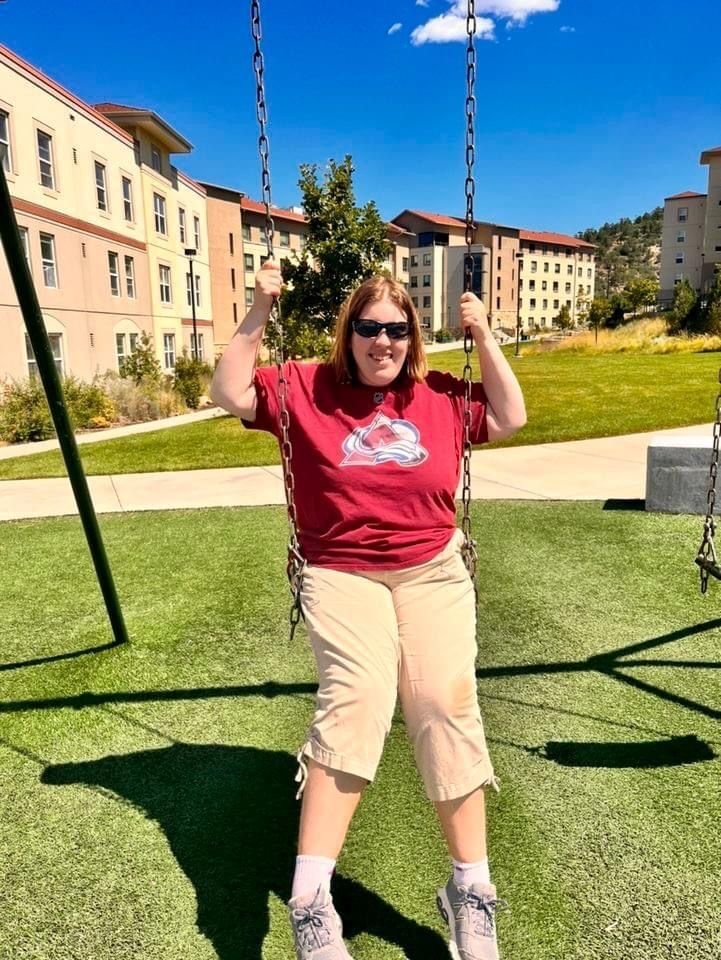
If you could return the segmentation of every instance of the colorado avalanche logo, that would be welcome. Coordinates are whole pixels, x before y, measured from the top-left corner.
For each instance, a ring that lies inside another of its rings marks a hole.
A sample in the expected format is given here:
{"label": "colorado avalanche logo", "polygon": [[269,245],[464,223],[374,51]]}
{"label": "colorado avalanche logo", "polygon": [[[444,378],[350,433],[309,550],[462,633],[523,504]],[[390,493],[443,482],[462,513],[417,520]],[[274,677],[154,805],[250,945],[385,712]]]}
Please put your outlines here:
{"label": "colorado avalanche logo", "polygon": [[347,436],[342,445],[346,457],[339,465],[376,465],[393,461],[404,467],[420,466],[428,457],[428,452],[420,443],[420,432],[411,422],[401,419],[392,420],[379,412],[369,426],[357,428]]}

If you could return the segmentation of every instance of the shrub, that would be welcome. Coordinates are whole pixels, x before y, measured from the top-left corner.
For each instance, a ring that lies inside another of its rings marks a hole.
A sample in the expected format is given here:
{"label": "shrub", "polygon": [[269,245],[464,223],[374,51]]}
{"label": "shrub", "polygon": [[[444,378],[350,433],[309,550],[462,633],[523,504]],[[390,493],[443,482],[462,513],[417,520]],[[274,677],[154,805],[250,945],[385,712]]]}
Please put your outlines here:
{"label": "shrub", "polygon": [[0,438],[11,443],[18,443],[44,440],[54,436],[54,430],[48,406],[41,381],[37,376],[24,381],[12,381],[3,385],[0,395]]}
{"label": "shrub", "polygon": [[447,343],[452,342],[456,339],[452,330],[444,327],[435,332],[434,337],[436,343]]}
{"label": "shrub", "polygon": [[104,386],[106,393],[115,401],[119,422],[124,423],[144,422],[173,416],[177,414],[187,412],[187,408],[182,398],[163,377],[158,383],[148,382],[137,384],[131,378],[122,378],[111,371],[104,376]]}
{"label": "shrub", "polygon": [[147,332],[143,331],[132,353],[121,361],[119,370],[121,378],[130,378],[137,384],[144,382],[158,383],[161,378],[161,368],[152,343],[152,339]]}
{"label": "shrub", "polygon": [[72,425],[75,430],[93,427],[93,421],[115,422],[117,415],[117,411],[114,403],[104,390],[102,383],[97,377],[89,384],[81,381],[73,376],[64,380],[63,389],[66,403]]}
{"label": "shrub", "polygon": [[187,355],[187,350],[184,350],[182,356],[176,358],[175,371],[173,387],[180,395],[188,407],[197,410],[200,397],[206,388],[207,383],[212,376],[212,370],[205,362]]}

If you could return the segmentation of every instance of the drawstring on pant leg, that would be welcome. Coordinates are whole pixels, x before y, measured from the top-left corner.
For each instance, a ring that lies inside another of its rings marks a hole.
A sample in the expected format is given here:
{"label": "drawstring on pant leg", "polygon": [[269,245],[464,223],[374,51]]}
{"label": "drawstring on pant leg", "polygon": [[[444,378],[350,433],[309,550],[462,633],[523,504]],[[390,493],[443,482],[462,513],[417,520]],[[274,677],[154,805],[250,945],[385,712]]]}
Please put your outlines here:
{"label": "drawstring on pant leg", "polygon": [[300,799],[304,791],[307,782],[308,774],[308,765],[304,758],[304,754],[307,744],[304,743],[297,755],[297,760],[299,767],[295,777],[295,782],[299,782],[300,785],[296,794],[296,800]]}

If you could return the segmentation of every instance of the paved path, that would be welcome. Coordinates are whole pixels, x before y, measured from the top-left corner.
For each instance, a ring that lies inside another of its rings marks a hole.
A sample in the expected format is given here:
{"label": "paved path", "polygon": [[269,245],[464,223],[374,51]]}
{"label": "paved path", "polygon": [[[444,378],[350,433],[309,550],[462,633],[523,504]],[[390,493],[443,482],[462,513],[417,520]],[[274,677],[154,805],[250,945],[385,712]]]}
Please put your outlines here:
{"label": "paved path", "polygon": [[[598,500],[616,499],[644,499],[645,493],[646,453],[650,439],[662,435],[696,436],[711,446],[712,424],[609,438],[475,451],[472,457],[472,495],[474,499]],[[281,466],[268,466],[89,477],[88,481],[97,513],[285,503]],[[77,512],[68,479],[59,479],[0,481],[0,520],[72,514]]]}

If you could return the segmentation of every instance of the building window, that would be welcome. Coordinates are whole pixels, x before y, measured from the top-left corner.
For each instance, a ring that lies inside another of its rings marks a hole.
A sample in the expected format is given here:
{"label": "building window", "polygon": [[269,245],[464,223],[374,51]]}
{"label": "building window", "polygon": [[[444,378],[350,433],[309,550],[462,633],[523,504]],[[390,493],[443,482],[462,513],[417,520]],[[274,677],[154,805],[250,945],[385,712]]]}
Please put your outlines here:
{"label": "building window", "polygon": [[110,286],[112,296],[116,297],[120,296],[119,258],[117,252],[109,251],[108,254],[108,259]]}
{"label": "building window", "polygon": [[418,276],[416,275],[412,275],[410,279],[410,287],[414,289],[418,287]]}
{"label": "building window", "polygon": [[261,255],[260,258],[260,264],[261,268],[269,259],[269,255],[265,254],[267,255]]}
{"label": "building window", "polygon": [[407,257],[403,257],[402,260],[402,270],[403,272],[407,272],[409,267],[409,258]]}
{"label": "building window", "polygon": [[542,302],[542,307],[544,310],[548,308],[548,299],[543,299]]}
{"label": "building window", "polygon": [[159,267],[160,289],[160,297],[161,303],[172,304],[171,270],[169,266],[160,264]]}
{"label": "building window", "polygon": [[676,264],[683,264],[685,259],[685,255],[684,252],[680,251],[675,254],[675,260]]}
{"label": "building window", "polygon": [[565,304],[568,309],[569,307],[569,310],[572,306],[572,304],[571,300],[566,300]]}
{"label": "building window", "polygon": [[430,253],[425,253],[423,256],[423,266],[430,266],[432,262],[432,257]]}
{"label": "building window", "polygon": [[158,172],[161,172],[162,166],[162,160],[160,151],[155,145],[151,145],[151,163],[152,169]]}
{"label": "building window", "polygon": [[431,275],[425,274],[423,276],[423,287],[430,287],[431,285]]}
{"label": "building window", "polygon": [[532,260],[534,261],[531,261],[531,272],[535,273],[538,269],[538,264],[536,260]]}
{"label": "building window", "polygon": [[568,264],[567,267],[567,274],[569,275],[573,275],[573,264]]}
{"label": "building window", "polygon": [[29,270],[31,270],[30,245],[29,244],[29,233],[28,228],[22,226],[18,228],[25,258]]}
{"label": "building window", "polygon": [[[62,334],[50,333],[48,337],[50,344],[53,357],[57,371],[61,378],[64,374],[64,367],[62,345]],[[38,376],[38,368],[36,359],[29,336],[25,332],[25,340],[28,368],[28,375],[32,378]]]}
{"label": "building window", "polygon": [[54,288],[58,287],[55,251],[55,239],[53,235],[40,233],[40,242],[43,276],[43,281],[45,286]]}
{"label": "building window", "polygon": [[106,168],[101,162],[94,161],[96,191],[97,207],[99,210],[107,212],[108,207],[107,202],[106,175]]}
{"label": "building window", "polygon": [[422,322],[422,326],[427,329],[431,329],[431,317],[427,315],[423,317]]}
{"label": "building window", "polygon": [[181,244],[186,245],[186,212],[184,208],[180,207],[178,208],[179,222],[179,235]]}
{"label": "building window", "polygon": [[424,295],[423,298],[423,308],[430,308],[431,306],[431,296],[429,295]]}
{"label": "building window", "polygon": [[246,224],[242,224],[242,235],[243,239],[247,241],[251,241],[251,230],[250,225]]}
{"label": "building window", "polygon": [[238,321],[237,316],[237,303],[234,302],[232,305],[233,309],[233,322],[236,326]]}
{"label": "building window", "polygon": [[44,131],[37,129],[37,143],[40,173],[40,181],[41,185],[51,190],[55,190],[52,137]]}
{"label": "building window", "polygon": [[554,265],[554,271],[556,274],[560,274],[561,270],[561,266],[559,262]]}
{"label": "building window", "polygon": [[253,272],[255,268],[254,263],[254,255],[245,253],[244,256],[244,267],[246,271]]}
{"label": "building window", "polygon": [[497,260],[497,269],[500,271],[502,268],[502,257],[498,255]]}
{"label": "building window", "polygon": [[543,271],[544,273],[548,273],[550,269],[550,265],[546,260],[543,265]]}
{"label": "building window", "polygon": [[200,223],[200,219],[195,215],[193,219],[194,227],[194,231],[195,247],[198,252],[201,248],[201,240]]}
{"label": "building window", "polygon": [[153,197],[154,211],[155,229],[158,234],[167,235],[166,207],[165,198],[154,192]]}
{"label": "building window", "polygon": [[254,300],[254,287],[245,287],[245,303],[247,307],[252,307]]}
{"label": "building window", "polygon": [[679,207],[677,216],[678,222],[686,222],[688,219],[688,207]]}
{"label": "building window", "polygon": [[191,355],[196,356],[202,361],[204,358],[204,336],[201,332],[197,334],[197,352],[196,349],[196,334],[191,333],[190,337],[191,347]]}
{"label": "building window", "polygon": [[201,307],[201,279],[199,275],[195,273],[194,277],[195,285],[195,295],[196,307]]}
{"label": "building window", "polygon": [[236,281],[235,268],[231,268],[231,286],[232,290],[236,290]]}
{"label": "building window", "polygon": [[10,142],[9,115],[7,112],[0,110],[0,159],[2,166],[6,173],[12,173],[12,160]]}
{"label": "building window", "polygon": [[677,273],[675,277],[674,284],[675,285],[677,285],[684,280],[684,273]]}
{"label": "building window", "polygon": [[571,291],[571,283],[567,283],[569,282],[565,283],[565,291],[566,293],[570,293]]}
{"label": "building window", "polygon": [[686,239],[686,234],[685,230],[678,230],[677,233],[676,242],[679,243],[684,243]]}
{"label": "building window", "polygon": [[164,355],[165,369],[173,369],[175,365],[175,334],[169,333],[163,334]]}
{"label": "building window", "polygon": [[589,268],[587,270],[587,276],[589,280],[592,276],[592,270],[593,269]]}
{"label": "building window", "polygon": [[190,272],[186,272],[186,298],[188,306],[192,306],[192,295],[191,276]]}
{"label": "building window", "polygon": [[536,308],[536,300],[535,298],[531,298],[530,301],[530,309],[532,309],[532,310]]}
{"label": "building window", "polygon": [[134,261],[133,257],[125,255],[124,259],[126,286],[126,293],[129,298],[135,298],[135,286],[134,265]]}
{"label": "building window", "polygon": [[534,280],[530,280],[529,283],[529,290],[534,291],[535,291],[536,287],[536,281]]}
{"label": "building window", "polygon": [[[138,338],[138,333],[132,333],[128,334],[116,333],[116,354],[119,371],[122,362],[127,356],[131,355],[136,351]],[[126,337],[129,341],[129,354],[126,348],[127,342]]]}
{"label": "building window", "polygon": [[554,293],[559,292],[559,282],[555,281],[553,283],[552,289]]}
{"label": "building window", "polygon": [[554,299],[553,304],[553,309],[555,310],[559,309],[560,305],[560,301],[558,299]]}
{"label": "building window", "polygon": [[542,290],[545,291],[546,291],[548,286],[548,282],[545,280],[543,280],[542,283]]}
{"label": "building window", "polygon": [[410,260],[410,266],[413,267],[417,267],[418,265],[418,255],[411,255]]}
{"label": "building window", "polygon": [[419,305],[419,301],[417,296],[413,296],[411,299],[414,307],[418,308]]}
{"label": "building window", "polygon": [[287,231],[280,231],[280,246],[288,248],[290,247],[290,233]]}
{"label": "building window", "polygon": [[496,299],[496,306],[500,311],[501,305],[501,299],[502,298],[498,297]]}
{"label": "building window", "polygon": [[130,179],[122,176],[122,188],[124,212],[124,217],[126,221],[131,222],[134,220],[132,191],[132,183]]}

